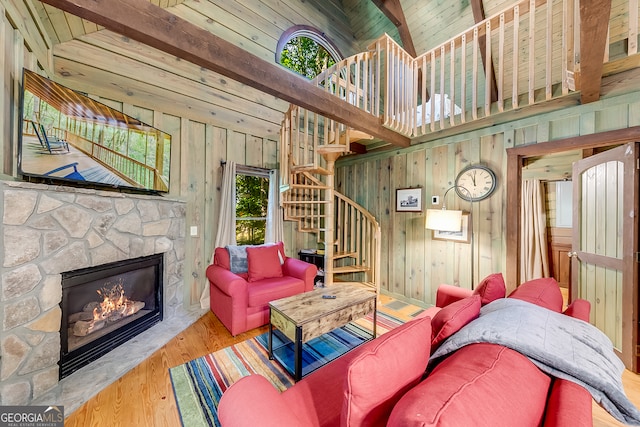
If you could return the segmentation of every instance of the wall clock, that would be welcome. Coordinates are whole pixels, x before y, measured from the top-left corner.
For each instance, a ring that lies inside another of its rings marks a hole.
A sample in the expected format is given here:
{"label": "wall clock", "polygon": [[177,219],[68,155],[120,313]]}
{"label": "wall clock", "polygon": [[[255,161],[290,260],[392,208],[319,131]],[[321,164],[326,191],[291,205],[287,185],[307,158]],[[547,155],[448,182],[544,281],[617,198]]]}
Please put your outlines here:
{"label": "wall clock", "polygon": [[485,199],[493,193],[496,187],[496,175],[491,169],[483,165],[470,165],[462,170],[457,176],[455,181],[456,191],[459,197],[465,200],[473,202]]}

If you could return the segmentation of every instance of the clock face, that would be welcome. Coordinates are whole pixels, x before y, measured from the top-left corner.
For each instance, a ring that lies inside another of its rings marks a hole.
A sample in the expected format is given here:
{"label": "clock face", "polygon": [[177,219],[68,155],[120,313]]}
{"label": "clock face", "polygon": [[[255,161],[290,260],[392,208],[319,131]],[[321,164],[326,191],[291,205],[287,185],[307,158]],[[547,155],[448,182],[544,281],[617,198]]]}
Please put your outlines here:
{"label": "clock face", "polygon": [[477,165],[467,167],[459,173],[456,179],[456,192],[462,199],[470,201],[478,201],[488,197],[496,189],[496,176],[494,172],[485,166]]}

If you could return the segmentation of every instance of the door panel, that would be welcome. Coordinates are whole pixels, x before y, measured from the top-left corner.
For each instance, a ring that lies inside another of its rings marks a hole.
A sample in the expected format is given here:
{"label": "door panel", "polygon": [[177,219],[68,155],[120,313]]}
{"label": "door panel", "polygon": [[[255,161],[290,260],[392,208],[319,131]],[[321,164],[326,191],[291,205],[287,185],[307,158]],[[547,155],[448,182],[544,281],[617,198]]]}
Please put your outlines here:
{"label": "door panel", "polygon": [[574,221],[571,299],[584,298],[591,303],[591,322],[609,337],[627,367],[635,372],[636,364],[635,350],[637,343],[637,290],[635,285],[637,270],[634,255],[637,250],[637,220],[636,216],[637,194],[636,143],[630,143],[574,163],[573,171],[574,193]]}
{"label": "door panel", "polygon": [[590,321],[607,335],[612,341],[618,353],[622,354],[622,274],[621,270],[608,268],[589,263],[582,259],[580,262],[580,273],[579,277],[580,289],[580,298],[583,298],[591,302],[591,316]]}
{"label": "door panel", "polygon": [[570,287],[571,269],[571,263],[568,255],[572,250],[571,240],[572,232],[571,228],[550,227],[548,230],[551,277],[555,278],[560,286],[567,289]]}

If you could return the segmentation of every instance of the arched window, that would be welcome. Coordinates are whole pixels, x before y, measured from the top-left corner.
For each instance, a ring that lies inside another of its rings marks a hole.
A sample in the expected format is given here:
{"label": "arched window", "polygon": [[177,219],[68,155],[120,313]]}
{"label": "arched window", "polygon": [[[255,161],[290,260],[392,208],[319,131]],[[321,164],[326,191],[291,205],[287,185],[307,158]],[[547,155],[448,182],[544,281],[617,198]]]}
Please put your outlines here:
{"label": "arched window", "polygon": [[319,73],[341,59],[342,56],[337,47],[320,31],[310,26],[299,25],[292,27],[283,33],[278,43],[276,54],[276,62],[310,79],[314,78]]}

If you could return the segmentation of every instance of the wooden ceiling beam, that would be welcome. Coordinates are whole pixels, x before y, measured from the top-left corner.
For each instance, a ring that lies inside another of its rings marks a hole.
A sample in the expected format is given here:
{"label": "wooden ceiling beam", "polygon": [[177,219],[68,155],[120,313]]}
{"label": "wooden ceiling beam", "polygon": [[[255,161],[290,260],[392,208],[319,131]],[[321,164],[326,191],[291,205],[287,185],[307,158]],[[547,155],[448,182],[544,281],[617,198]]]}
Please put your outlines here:
{"label": "wooden ceiling beam", "polygon": [[607,39],[611,8],[611,0],[580,0],[580,71],[578,83],[581,96],[581,102],[584,104],[599,100],[604,66],[603,62],[606,44],[609,43]]}
{"label": "wooden ceiling beam", "polygon": [[[494,68],[492,63],[487,64],[487,50],[486,35],[482,34],[479,38],[479,48],[484,68],[490,75],[490,79],[491,102],[496,102],[498,98],[496,77]],[[476,25],[486,19],[484,10],[482,0],[471,0],[471,5],[475,23]]]}
{"label": "wooden ceiling beam", "polygon": [[372,0],[373,2],[397,28],[404,48],[407,52],[415,58],[417,55],[411,34],[404,15],[402,7],[399,0]]}
{"label": "wooden ceiling beam", "polygon": [[225,76],[296,105],[353,127],[397,146],[406,147],[410,145],[410,139],[382,126],[380,119],[310,84],[308,80],[274,63],[265,61],[197,26],[145,0],[41,0],[45,3],[97,24],[125,36]]}

